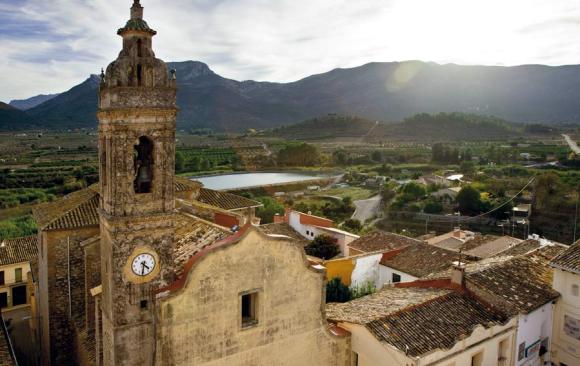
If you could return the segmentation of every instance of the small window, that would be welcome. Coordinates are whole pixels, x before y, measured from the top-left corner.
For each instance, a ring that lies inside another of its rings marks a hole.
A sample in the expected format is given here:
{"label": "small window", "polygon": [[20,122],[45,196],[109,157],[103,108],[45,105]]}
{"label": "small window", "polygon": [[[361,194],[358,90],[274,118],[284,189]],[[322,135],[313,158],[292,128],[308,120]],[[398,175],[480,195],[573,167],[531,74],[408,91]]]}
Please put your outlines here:
{"label": "small window", "polygon": [[314,232],[311,232],[310,236],[311,234],[311,237],[314,237]]}
{"label": "small window", "polygon": [[26,286],[18,286],[12,288],[12,304],[13,306],[22,305],[27,303],[27,295]]}
{"label": "small window", "polygon": [[22,282],[22,268],[16,268],[15,271],[15,282]]}
{"label": "small window", "polygon": [[142,309],[146,309],[148,304],[148,301],[146,300],[141,300],[140,303],[140,308]]}
{"label": "small window", "polygon": [[241,320],[242,328],[249,327],[258,324],[257,311],[258,293],[256,292],[241,295]]}
{"label": "small window", "polygon": [[138,64],[137,67],[137,84],[138,86],[142,86],[143,73],[143,69],[141,64]]}
{"label": "small window", "polygon": [[6,308],[8,305],[8,293],[6,292],[2,292],[4,293],[0,293],[0,308]]}
{"label": "small window", "polygon": [[359,364],[358,357],[358,353],[357,353],[353,351],[352,354],[352,365],[354,366],[358,366]]}
{"label": "small window", "polygon": [[472,356],[471,365],[472,366],[482,366],[483,362],[483,352],[480,352]]}
{"label": "small window", "polygon": [[575,296],[579,296],[579,294],[580,290],[578,285],[577,284],[573,284],[575,285],[572,285],[572,295]]}
{"label": "small window", "polygon": [[308,229],[306,232],[307,237],[308,236],[310,235],[310,231]]}
{"label": "small window", "polygon": [[397,274],[398,273],[393,273],[392,276],[392,283],[397,283],[401,282],[401,275]]}
{"label": "small window", "polygon": [[4,271],[0,271],[0,285],[4,285],[5,283],[5,273]]}

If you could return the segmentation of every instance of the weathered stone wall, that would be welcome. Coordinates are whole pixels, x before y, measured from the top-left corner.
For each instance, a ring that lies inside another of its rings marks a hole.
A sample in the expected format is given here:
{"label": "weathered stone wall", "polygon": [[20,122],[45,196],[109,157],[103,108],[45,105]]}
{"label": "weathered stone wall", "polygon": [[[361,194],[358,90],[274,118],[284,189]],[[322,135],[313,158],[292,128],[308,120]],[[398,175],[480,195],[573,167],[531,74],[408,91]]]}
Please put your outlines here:
{"label": "weathered stone wall", "polygon": [[[337,337],[329,333],[324,314],[324,272],[309,266],[301,247],[285,239],[269,237],[251,228],[238,243],[217,248],[198,260],[191,269],[184,287],[158,299],[157,365],[250,365],[341,366],[350,364],[350,339]],[[241,322],[241,292],[258,290],[257,312],[258,324],[244,329]]]}
{"label": "weathered stone wall", "polygon": [[[79,243],[99,233],[99,228],[95,226],[74,230],[50,231],[41,234],[41,244],[42,248],[39,264],[40,277],[38,298],[42,329],[43,364],[62,365],[74,364],[75,360],[73,329],[70,315],[80,315],[80,321],[84,322],[85,298],[84,253]],[[70,280],[70,293],[69,290],[69,278]]]}
{"label": "weathered stone wall", "polygon": [[[154,298],[152,294],[153,290],[174,280],[174,267],[172,258],[174,229],[172,215],[152,215],[129,217],[107,217],[103,214],[101,218],[101,260],[102,288],[104,365],[152,365],[154,341],[153,320]],[[143,246],[154,249],[159,257],[160,274],[149,283],[135,284],[128,281],[124,268],[134,249]],[[141,301],[147,301],[146,307],[142,307]]]}

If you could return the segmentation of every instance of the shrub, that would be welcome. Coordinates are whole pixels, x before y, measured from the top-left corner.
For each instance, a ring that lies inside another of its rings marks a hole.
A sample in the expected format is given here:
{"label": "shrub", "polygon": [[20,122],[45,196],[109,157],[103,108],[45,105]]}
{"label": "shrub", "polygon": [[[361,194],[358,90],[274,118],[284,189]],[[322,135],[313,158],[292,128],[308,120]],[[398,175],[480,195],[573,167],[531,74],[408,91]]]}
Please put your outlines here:
{"label": "shrub", "polygon": [[339,254],[340,252],[339,248],[335,242],[335,239],[330,236],[322,234],[324,235],[319,235],[310,243],[305,247],[305,250],[308,255],[327,260],[332,258]]}
{"label": "shrub", "polygon": [[341,302],[341,303],[349,301],[351,298],[351,293],[349,289],[346,285],[342,284],[340,277],[335,277],[328,282],[326,286],[326,303],[335,302]]}

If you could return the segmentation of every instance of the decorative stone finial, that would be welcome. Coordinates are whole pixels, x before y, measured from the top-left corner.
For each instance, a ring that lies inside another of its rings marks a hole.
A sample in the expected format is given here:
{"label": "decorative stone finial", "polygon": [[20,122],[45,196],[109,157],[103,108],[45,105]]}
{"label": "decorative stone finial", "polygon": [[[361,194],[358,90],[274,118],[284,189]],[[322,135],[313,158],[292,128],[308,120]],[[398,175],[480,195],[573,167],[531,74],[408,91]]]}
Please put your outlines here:
{"label": "decorative stone finial", "polygon": [[143,17],[143,8],[140,3],[140,0],[134,0],[133,6],[131,8],[131,19],[142,19]]}
{"label": "decorative stone finial", "polygon": [[176,71],[175,69],[171,69],[170,71],[171,75],[171,80],[176,80]]}
{"label": "decorative stone finial", "polygon": [[101,83],[104,83],[105,81],[105,75],[104,70],[102,67],[100,76],[101,80]]}

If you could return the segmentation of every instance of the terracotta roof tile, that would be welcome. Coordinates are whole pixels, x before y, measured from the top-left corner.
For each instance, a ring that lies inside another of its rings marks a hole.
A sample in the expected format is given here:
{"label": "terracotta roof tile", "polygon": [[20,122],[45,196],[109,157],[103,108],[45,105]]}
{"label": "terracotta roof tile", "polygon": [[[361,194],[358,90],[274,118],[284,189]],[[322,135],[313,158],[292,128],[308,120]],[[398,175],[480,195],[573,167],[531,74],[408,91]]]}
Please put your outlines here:
{"label": "terracotta roof tile", "polygon": [[231,232],[214,224],[191,215],[185,214],[176,215],[175,226],[176,231],[175,234],[174,260],[176,264],[176,271],[178,275],[182,273],[184,264],[194,255],[201,250],[231,235]]}
{"label": "terracotta roof tile", "polygon": [[200,190],[202,186],[203,185],[199,182],[190,180],[190,179],[179,177],[175,177],[174,182],[175,188],[175,192],[196,191]]}
{"label": "terracotta roof tile", "polygon": [[450,290],[442,289],[436,289],[418,288],[416,287],[408,288],[386,287],[376,293],[344,303],[330,303],[326,305],[326,314],[328,320],[336,322],[346,322],[360,324],[365,324],[374,320],[378,319],[405,308],[419,304],[450,293]]}
{"label": "terracotta roof tile", "polygon": [[37,206],[33,209],[33,213],[39,228],[47,230],[72,228],[90,225],[98,225],[98,215],[97,211],[98,205],[98,194],[91,187],[74,192],[52,202],[42,204]]}
{"label": "terracotta roof tile", "polygon": [[556,257],[551,263],[551,265],[557,268],[575,273],[580,274],[580,240],[575,243],[576,244],[571,245],[568,249]]}
{"label": "terracotta roof tile", "polygon": [[363,252],[373,252],[383,250],[388,250],[397,249],[408,246],[416,245],[423,243],[419,240],[415,239],[392,233],[380,231],[375,231],[356,240],[348,244],[349,247]]}
{"label": "terracotta roof tile", "polygon": [[488,328],[495,325],[502,325],[509,321],[509,317],[491,308],[487,307],[482,303],[469,295],[456,292],[452,292],[419,305],[407,308],[395,313],[366,324],[366,328],[379,340],[390,344],[413,357],[417,357],[438,349],[450,349],[459,341],[473,332],[476,327],[481,326]]}
{"label": "terracotta roof tile", "polygon": [[[466,254],[481,258],[487,258],[503,252],[513,247],[522,242],[522,240],[508,236],[504,236],[500,237],[493,237],[487,238],[488,240],[481,243],[477,246],[472,246],[472,249],[463,252]],[[477,240],[476,239],[469,241],[465,245],[471,244],[471,241]]]}
{"label": "terracotta roof tile", "polygon": [[0,366],[15,366],[16,364],[8,336],[6,329],[4,325],[4,321],[0,315]]}
{"label": "terracotta roof tile", "polygon": [[528,313],[559,297],[559,293],[552,288],[553,271],[548,266],[546,260],[540,260],[536,257],[520,256],[478,270],[471,273],[466,273],[467,287],[475,286],[502,300],[512,313]]}
{"label": "terracotta roof tile", "polygon": [[[403,249],[399,253],[392,257],[382,259],[380,264],[392,268],[419,278],[427,276],[431,274],[443,271],[451,267],[453,262],[459,260],[459,255],[457,252],[437,247],[432,245],[420,243]],[[476,258],[463,255],[462,260],[470,262]]]}
{"label": "terracotta roof tile", "polygon": [[262,206],[262,204],[256,201],[240,196],[225,192],[217,191],[205,188],[201,188],[199,194],[198,201],[227,210],[234,210],[243,208],[254,207]]}
{"label": "terracotta roof tile", "polygon": [[12,239],[6,239],[0,243],[0,266],[32,261],[38,254],[38,235],[34,235],[30,236]]}

